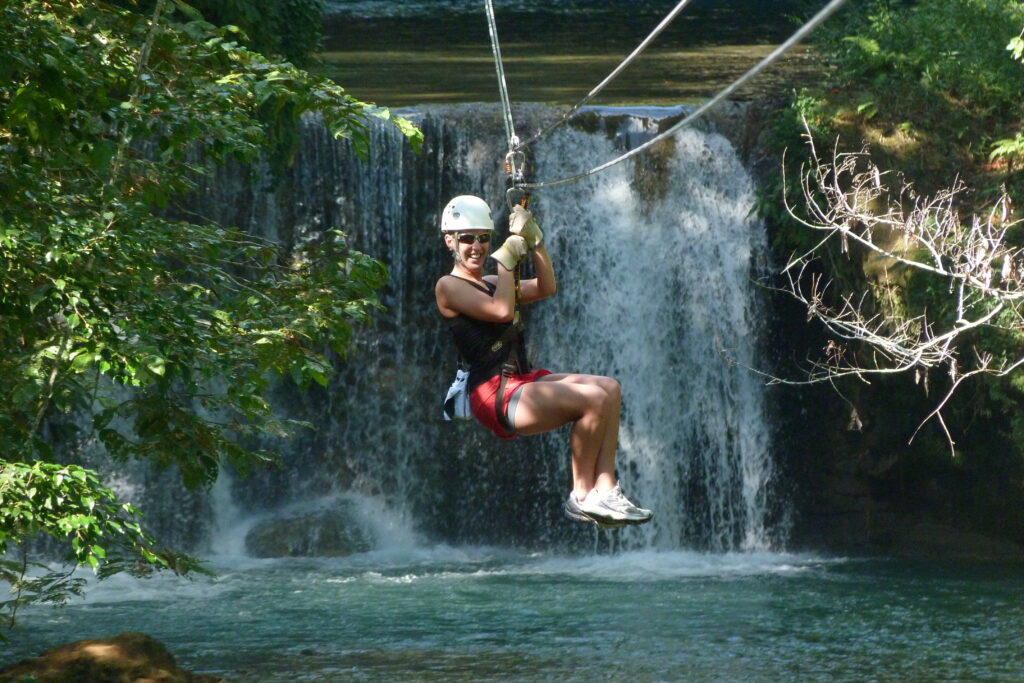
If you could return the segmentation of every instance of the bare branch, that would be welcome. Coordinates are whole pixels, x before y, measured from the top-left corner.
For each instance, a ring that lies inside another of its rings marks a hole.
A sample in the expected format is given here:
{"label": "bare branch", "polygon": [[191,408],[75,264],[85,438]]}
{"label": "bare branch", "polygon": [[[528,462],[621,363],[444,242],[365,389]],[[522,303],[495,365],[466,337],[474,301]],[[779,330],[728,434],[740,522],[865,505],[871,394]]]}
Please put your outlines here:
{"label": "bare branch", "polygon": [[[807,307],[809,320],[818,319],[832,334],[821,359],[811,360],[806,379],[793,381],[772,378],[773,383],[806,384],[854,376],[866,381],[868,376],[912,371],[927,376],[928,369],[945,368],[951,379],[952,387],[922,424],[936,418],[953,448],[953,442],[941,412],[963,381],[978,374],[1005,375],[1024,365],[1024,350],[1016,357],[996,361],[991,351],[975,348],[977,336],[966,335],[981,328],[1005,332],[1011,338],[1024,338],[1024,253],[1005,239],[1012,226],[1009,198],[1004,194],[984,216],[962,221],[957,206],[967,188],[961,180],[930,197],[919,196],[899,175],[879,170],[864,149],[855,153],[841,152],[836,143],[827,162],[822,160],[808,127],[809,162],[800,170],[801,203],[795,208],[786,197],[785,207],[794,220],[824,237],[808,251],[792,257],[783,270],[786,291]],[[866,273],[869,289],[859,293],[837,292],[835,283],[822,274],[818,262],[829,243],[838,238],[842,254],[855,245],[874,270]],[[912,310],[901,289],[913,272],[946,284],[955,315]],[[969,348],[967,363],[958,356]]]}

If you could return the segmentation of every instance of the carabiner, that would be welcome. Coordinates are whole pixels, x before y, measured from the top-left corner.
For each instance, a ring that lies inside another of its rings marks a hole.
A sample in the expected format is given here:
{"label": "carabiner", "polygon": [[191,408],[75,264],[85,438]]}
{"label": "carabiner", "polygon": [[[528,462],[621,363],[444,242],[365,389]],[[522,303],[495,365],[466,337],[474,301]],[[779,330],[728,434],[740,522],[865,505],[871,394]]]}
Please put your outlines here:
{"label": "carabiner", "polygon": [[[510,212],[517,203],[527,208],[530,198],[530,193],[518,186],[525,183],[526,154],[522,151],[510,150],[506,155],[504,163],[506,172],[509,176],[510,187],[506,192],[506,203]],[[514,139],[514,144],[518,144],[518,139]]]}
{"label": "carabiner", "polygon": [[519,151],[511,151],[506,155],[504,164],[506,172],[510,177],[513,183],[522,182],[525,174],[525,152]]}
{"label": "carabiner", "polygon": [[506,192],[506,203],[509,210],[511,212],[514,206],[519,204],[526,208],[528,207],[530,196],[529,192],[517,186],[512,186]]}

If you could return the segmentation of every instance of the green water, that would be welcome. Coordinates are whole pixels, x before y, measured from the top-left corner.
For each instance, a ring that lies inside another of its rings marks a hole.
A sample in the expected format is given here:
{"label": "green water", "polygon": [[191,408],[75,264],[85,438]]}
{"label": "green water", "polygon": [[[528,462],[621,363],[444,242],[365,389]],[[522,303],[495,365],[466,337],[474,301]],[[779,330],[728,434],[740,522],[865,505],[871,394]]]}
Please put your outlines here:
{"label": "green water", "polygon": [[688,552],[636,553],[571,557],[445,546],[384,551],[337,560],[220,560],[217,579],[136,581],[120,577],[94,586],[87,600],[60,610],[32,610],[4,653],[12,661],[61,642],[140,629],[164,641],[186,669],[222,674],[232,681],[440,680],[451,681],[541,680],[719,681],[1024,680],[1024,573],[1019,566],[931,564],[779,554],[706,555]]}
{"label": "green water", "polygon": [[[498,100],[497,81],[482,2],[431,3],[341,2],[325,22],[326,40],[316,69],[332,77],[356,98],[395,107],[429,103],[489,102]],[[519,102],[576,103],[620,64],[676,4],[675,0],[578,3],[566,10],[563,5],[528,1],[496,4],[496,15],[510,98]],[[776,2],[693,1],[631,66],[593,101],[597,105],[655,105],[694,104],[709,98],[756,63],[797,29],[790,12]],[[786,91],[820,77],[821,64],[807,46],[799,46],[734,97],[741,100],[773,92]]]}

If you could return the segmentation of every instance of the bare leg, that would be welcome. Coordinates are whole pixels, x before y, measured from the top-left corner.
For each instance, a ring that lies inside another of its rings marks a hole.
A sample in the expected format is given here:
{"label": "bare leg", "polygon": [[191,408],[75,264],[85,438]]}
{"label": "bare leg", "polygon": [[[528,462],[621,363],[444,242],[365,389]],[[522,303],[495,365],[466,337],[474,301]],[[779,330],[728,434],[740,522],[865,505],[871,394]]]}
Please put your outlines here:
{"label": "bare leg", "polygon": [[604,437],[595,470],[595,487],[602,491],[613,488],[617,484],[616,473],[616,457],[618,436],[621,412],[621,388],[619,383],[614,379],[603,377],[601,385],[608,394],[604,419],[605,429]]}
{"label": "bare leg", "polygon": [[593,488],[607,490],[615,486],[615,459],[621,403],[621,390],[618,382],[610,378],[590,375],[560,374],[547,376],[522,388],[515,417],[517,433],[531,435],[551,430],[570,422],[574,423],[570,438],[572,457],[574,492],[581,499]]}

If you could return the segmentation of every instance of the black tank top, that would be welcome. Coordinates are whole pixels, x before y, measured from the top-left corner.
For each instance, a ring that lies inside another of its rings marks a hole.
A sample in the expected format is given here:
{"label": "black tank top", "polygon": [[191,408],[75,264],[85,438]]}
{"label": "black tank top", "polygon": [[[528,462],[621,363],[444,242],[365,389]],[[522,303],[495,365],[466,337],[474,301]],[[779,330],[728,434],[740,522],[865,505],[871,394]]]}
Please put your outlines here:
{"label": "black tank top", "polygon": [[[513,323],[482,321],[460,314],[451,318],[445,318],[446,323],[451,331],[460,356],[470,369],[467,385],[469,390],[501,372],[502,365],[508,360],[512,347],[506,344],[496,352],[491,350],[492,345],[498,340]],[[485,280],[484,285],[450,274],[448,276],[461,280],[493,297],[497,286]]]}

